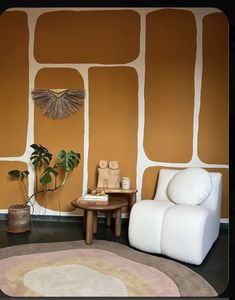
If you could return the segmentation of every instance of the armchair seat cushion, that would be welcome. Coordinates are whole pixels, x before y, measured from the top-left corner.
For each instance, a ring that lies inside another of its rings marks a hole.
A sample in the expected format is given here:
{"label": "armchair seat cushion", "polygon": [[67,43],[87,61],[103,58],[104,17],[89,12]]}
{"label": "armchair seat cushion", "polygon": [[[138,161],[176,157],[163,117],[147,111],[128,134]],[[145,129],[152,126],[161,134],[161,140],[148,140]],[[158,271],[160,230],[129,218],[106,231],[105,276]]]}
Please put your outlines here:
{"label": "armchair seat cushion", "polygon": [[154,253],[161,253],[161,234],[162,226],[164,215],[168,208],[175,205],[172,201],[158,200],[142,200],[142,201],[135,203],[131,211],[130,215],[128,231],[129,237],[129,241],[130,245],[143,251]]}
{"label": "armchair seat cushion", "polygon": [[211,237],[214,230],[210,223],[212,221],[212,215],[209,209],[201,206],[187,205],[180,204],[169,208],[166,212],[163,220],[161,245],[163,254],[182,261],[200,265],[214,241]]}

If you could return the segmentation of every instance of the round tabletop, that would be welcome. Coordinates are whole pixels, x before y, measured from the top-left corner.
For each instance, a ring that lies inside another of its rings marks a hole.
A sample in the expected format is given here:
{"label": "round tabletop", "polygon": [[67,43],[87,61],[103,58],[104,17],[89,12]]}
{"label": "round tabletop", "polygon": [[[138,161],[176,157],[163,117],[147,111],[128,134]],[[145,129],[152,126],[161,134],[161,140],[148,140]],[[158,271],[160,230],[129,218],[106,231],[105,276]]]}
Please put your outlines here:
{"label": "round tabletop", "polygon": [[76,199],[71,202],[71,203],[74,207],[83,209],[88,210],[95,210],[93,211],[102,210],[113,210],[121,208],[128,205],[128,201],[125,199],[109,199],[109,201],[107,205],[88,204],[84,204],[78,203],[78,199]]}

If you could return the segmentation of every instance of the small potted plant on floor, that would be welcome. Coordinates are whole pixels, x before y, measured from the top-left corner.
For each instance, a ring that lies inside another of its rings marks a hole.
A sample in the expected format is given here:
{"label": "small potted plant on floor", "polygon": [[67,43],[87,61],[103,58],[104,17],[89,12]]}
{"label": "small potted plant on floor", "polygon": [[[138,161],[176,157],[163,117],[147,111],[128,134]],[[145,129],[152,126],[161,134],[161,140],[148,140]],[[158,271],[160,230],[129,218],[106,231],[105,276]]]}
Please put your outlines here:
{"label": "small potted plant on floor", "polygon": [[[29,173],[27,170],[22,171],[20,170],[12,170],[8,172],[9,176],[13,179],[18,180],[22,183],[26,196],[26,201],[22,204],[13,205],[9,207],[8,212],[8,232],[15,233],[19,233],[28,231],[31,229],[30,222],[30,207],[33,207],[32,199],[41,193],[48,193],[53,192],[61,188],[66,182],[69,173],[72,172],[75,167],[77,167],[80,161],[80,154],[73,151],[69,151],[61,150],[58,154],[56,163],[51,167],[52,155],[48,150],[48,149],[43,146],[39,144],[32,144],[31,147],[33,151],[30,157],[30,160],[34,167],[35,171],[35,186],[34,191],[32,195],[28,195],[28,191],[25,184],[24,180],[28,177]],[[62,179],[58,183],[57,176],[62,173]],[[47,186],[51,183],[54,183],[53,187]]]}

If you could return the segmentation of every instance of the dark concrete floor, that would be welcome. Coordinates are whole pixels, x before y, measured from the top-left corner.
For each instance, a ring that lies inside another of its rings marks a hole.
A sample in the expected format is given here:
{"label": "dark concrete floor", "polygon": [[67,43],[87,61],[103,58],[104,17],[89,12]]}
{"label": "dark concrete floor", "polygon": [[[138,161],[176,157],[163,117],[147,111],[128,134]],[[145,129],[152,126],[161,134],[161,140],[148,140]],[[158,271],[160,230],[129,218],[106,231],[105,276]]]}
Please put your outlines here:
{"label": "dark concrete floor", "polygon": [[[40,243],[57,242],[77,240],[84,239],[84,236],[82,228],[82,218],[78,217],[69,218],[63,217],[58,221],[52,220],[42,221],[44,220],[32,220],[32,227],[33,225],[31,232],[16,234],[7,233],[6,230],[7,224],[6,220],[0,220],[0,248],[5,247],[22,244],[35,243]],[[221,298],[228,297],[229,266],[228,259],[228,229],[224,225],[220,231],[220,235],[205,259],[200,266],[185,264],[188,267],[206,279],[215,289],[217,291]],[[128,225],[125,219],[123,222],[122,227],[122,232],[120,238],[116,238],[113,233],[114,229],[113,222],[111,227],[107,227],[104,223],[102,218],[100,218],[98,224],[98,230],[93,239],[99,239],[117,242],[129,246],[128,239]],[[7,297],[7,296],[0,291],[0,297]]]}

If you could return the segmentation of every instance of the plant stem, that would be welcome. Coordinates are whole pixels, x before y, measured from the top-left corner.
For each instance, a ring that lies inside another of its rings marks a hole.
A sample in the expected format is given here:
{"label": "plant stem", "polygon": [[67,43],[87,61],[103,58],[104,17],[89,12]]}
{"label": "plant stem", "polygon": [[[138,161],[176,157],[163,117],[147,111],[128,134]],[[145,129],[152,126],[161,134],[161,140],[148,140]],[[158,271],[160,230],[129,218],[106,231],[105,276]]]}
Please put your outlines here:
{"label": "plant stem", "polygon": [[29,198],[27,202],[27,203],[36,195],[40,193],[47,192],[52,192],[59,189],[61,187],[65,184],[68,174],[68,173],[66,170],[65,173],[64,178],[61,184],[53,189],[47,189],[34,192]]}
{"label": "plant stem", "polygon": [[55,190],[57,186],[57,177],[55,175],[55,188],[54,186]]}
{"label": "plant stem", "polygon": [[38,190],[38,169],[35,165],[35,181],[36,179],[35,187],[36,193]]}
{"label": "plant stem", "polygon": [[[28,197],[28,192],[26,186],[24,182],[24,180],[22,180],[22,182],[26,196]],[[27,200],[27,202],[28,202],[28,201]]]}

